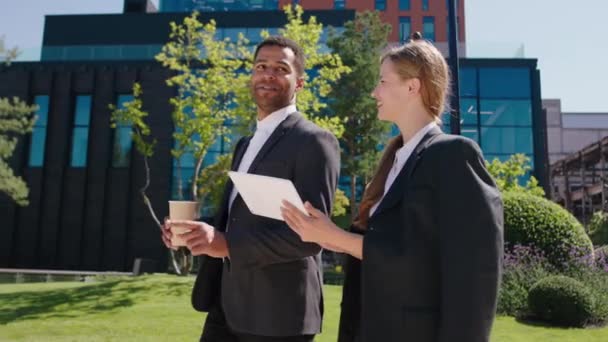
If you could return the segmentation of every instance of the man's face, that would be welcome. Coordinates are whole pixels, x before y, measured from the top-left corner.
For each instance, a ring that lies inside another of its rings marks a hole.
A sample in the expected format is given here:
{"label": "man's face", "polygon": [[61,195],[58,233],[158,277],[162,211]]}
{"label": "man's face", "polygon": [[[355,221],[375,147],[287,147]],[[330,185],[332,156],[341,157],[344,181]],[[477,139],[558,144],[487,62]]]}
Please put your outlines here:
{"label": "man's face", "polygon": [[303,79],[298,73],[295,67],[295,56],[293,52],[290,48],[271,45],[261,47],[254,62],[251,83],[252,93],[255,101],[259,109],[266,115],[295,102],[295,93],[301,89],[303,85]]}

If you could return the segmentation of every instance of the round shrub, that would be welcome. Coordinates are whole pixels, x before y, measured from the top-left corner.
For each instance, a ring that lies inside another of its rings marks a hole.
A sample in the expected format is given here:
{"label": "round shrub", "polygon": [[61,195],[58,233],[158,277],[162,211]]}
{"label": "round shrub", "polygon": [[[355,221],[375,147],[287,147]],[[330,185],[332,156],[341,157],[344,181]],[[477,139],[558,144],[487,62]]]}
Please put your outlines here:
{"label": "round shrub", "polygon": [[551,276],[542,279],[532,286],[528,295],[528,303],[531,313],[537,318],[550,323],[561,326],[572,326],[581,327],[593,321],[594,302],[592,293],[584,284],[572,278],[564,276]]}
{"label": "round shrub", "polygon": [[600,211],[594,213],[587,227],[587,231],[589,232],[589,236],[593,244],[597,246],[600,246],[608,244],[608,214]]}
{"label": "round shrub", "polygon": [[533,246],[541,250],[551,263],[557,266],[574,258],[592,254],[593,246],[582,225],[566,210],[557,204],[542,197],[536,196],[521,192],[505,192],[503,196],[504,206],[504,218],[505,240],[508,246],[520,245]]}

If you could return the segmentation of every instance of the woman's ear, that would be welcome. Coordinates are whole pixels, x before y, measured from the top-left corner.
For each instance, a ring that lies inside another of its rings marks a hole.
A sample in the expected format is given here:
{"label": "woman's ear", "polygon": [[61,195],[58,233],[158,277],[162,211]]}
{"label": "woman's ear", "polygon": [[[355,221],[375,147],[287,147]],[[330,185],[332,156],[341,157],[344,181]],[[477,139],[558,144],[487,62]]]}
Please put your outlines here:
{"label": "woman's ear", "polygon": [[407,80],[407,88],[409,93],[411,94],[415,94],[420,92],[421,84],[420,80],[417,78],[414,78]]}

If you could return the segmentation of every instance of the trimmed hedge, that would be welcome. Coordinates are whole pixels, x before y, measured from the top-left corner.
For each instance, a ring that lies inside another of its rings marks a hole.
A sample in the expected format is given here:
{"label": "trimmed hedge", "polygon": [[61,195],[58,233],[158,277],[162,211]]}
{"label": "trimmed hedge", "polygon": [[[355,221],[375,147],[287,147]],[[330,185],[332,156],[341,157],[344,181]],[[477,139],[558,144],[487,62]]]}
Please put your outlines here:
{"label": "trimmed hedge", "polygon": [[540,249],[552,264],[559,266],[563,263],[573,258],[593,254],[593,246],[583,227],[574,216],[557,204],[541,197],[519,192],[503,192],[505,241],[508,246],[520,245],[533,246]]}
{"label": "trimmed hedge", "polygon": [[540,280],[530,289],[528,297],[528,303],[531,313],[537,318],[552,324],[563,326],[571,326],[582,327],[593,321],[594,315],[594,298],[590,290],[582,283],[572,278],[564,276],[551,276]]}

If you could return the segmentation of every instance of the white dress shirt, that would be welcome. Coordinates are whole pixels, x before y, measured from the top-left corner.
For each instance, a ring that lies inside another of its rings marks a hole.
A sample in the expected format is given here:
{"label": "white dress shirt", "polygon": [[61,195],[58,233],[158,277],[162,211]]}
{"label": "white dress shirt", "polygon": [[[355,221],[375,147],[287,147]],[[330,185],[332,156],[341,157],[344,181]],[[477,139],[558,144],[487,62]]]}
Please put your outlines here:
{"label": "white dress shirt", "polygon": [[384,186],[384,192],[382,198],[374,204],[370,210],[369,216],[373,215],[376,210],[386,195],[397,176],[401,171],[404,166],[416,147],[427,133],[434,127],[436,126],[436,122],[431,122],[420,130],[395,153],[395,159]]}
{"label": "white dress shirt", "polygon": [[[272,113],[260,121],[257,121],[256,130],[250,141],[246,151],[241,160],[237,172],[248,172],[250,166],[262,147],[280,123],[284,121],[290,114],[297,112],[296,104],[293,104],[280,109]],[[229,200],[229,208],[228,206],[229,213],[233,202],[238,192],[235,186],[233,188]]]}

